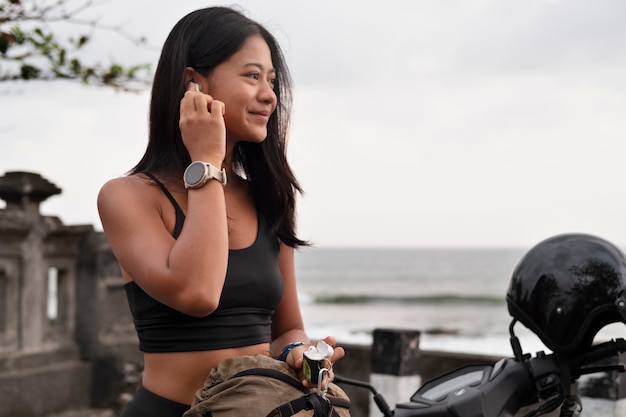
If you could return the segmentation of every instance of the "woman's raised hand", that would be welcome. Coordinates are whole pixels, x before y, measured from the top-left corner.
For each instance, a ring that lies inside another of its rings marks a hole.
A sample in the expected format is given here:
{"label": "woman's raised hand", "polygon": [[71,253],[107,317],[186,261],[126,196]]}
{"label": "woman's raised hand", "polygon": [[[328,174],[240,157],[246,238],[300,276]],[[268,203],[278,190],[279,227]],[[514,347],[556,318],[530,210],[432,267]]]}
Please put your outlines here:
{"label": "woman's raised hand", "polygon": [[210,162],[219,167],[224,159],[226,150],[226,131],[224,119],[225,107],[223,102],[214,99],[210,95],[202,93],[196,83],[190,82],[180,104],[180,117],[179,124],[184,144],[191,157],[191,161],[201,161]]}

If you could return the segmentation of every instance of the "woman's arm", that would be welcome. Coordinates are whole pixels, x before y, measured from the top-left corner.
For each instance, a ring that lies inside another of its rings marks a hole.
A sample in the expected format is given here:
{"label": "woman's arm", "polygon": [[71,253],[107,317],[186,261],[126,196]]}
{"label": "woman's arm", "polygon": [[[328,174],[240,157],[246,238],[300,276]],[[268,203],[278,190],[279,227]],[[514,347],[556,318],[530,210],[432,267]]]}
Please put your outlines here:
{"label": "woman's arm", "polygon": [[228,257],[228,243],[223,191],[218,181],[211,181],[204,187],[189,193],[185,223],[178,239],[174,239],[164,224],[156,195],[161,190],[137,175],[109,181],[103,186],[98,197],[98,207],[104,231],[112,250],[125,273],[145,291],[159,301],[186,314],[201,316],[209,314],[217,307],[225,276]]}
{"label": "woman's arm", "polygon": [[[163,201],[161,191],[150,182],[138,175],[134,175],[109,181],[101,190],[98,197],[98,207],[105,234],[118,261],[126,274],[155,299],[181,312],[196,316],[208,315],[217,308],[225,277],[228,260],[228,239],[226,210],[223,186],[217,181],[210,181],[201,188],[188,191],[185,223],[177,239],[173,238],[164,223],[159,201]],[[193,161],[199,160],[221,166],[225,153],[224,105],[209,96],[195,91],[194,86],[191,82],[180,105],[181,116],[179,123],[184,143]],[[178,185],[182,187],[182,178]]]}
{"label": "woman's arm", "polygon": [[280,304],[274,314],[272,327],[273,335],[273,340],[271,345],[271,349],[273,356],[278,356],[281,352],[283,348],[291,343],[298,342],[309,343],[309,340],[305,332],[300,310],[296,285],[294,255],[294,249],[282,243],[280,243],[279,266],[283,279],[283,292]]}
{"label": "woman's arm", "polygon": [[[284,283],[282,300],[275,313],[273,321],[273,340],[271,346],[272,356],[278,357],[285,346],[295,342],[301,342],[305,344],[290,351],[285,361],[294,369],[301,372],[303,360],[303,354],[308,347],[315,344],[310,341],[305,332],[298,300],[295,272],[294,249],[281,243],[279,264]],[[329,345],[335,347],[333,356],[330,360],[334,363],[345,355],[344,349],[336,346],[336,341],[334,337],[328,336],[323,339]]]}

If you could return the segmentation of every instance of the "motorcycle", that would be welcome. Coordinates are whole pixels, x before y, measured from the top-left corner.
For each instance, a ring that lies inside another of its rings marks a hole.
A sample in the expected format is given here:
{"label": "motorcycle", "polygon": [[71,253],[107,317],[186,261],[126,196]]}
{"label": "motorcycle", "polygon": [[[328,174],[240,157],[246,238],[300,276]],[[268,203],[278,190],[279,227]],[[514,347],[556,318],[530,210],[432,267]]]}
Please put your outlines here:
{"label": "motorcycle", "polygon": [[384,417],[502,417],[515,415],[521,408],[539,404],[537,408],[529,412],[525,417],[536,417],[550,412],[561,406],[561,417],[573,416],[575,411],[581,407],[576,397],[570,394],[570,383],[582,375],[610,371],[625,372],[623,365],[588,366],[602,360],[616,356],[626,351],[626,340],[620,338],[591,347],[586,352],[570,357],[560,357],[554,353],[550,354],[539,352],[533,357],[527,354],[512,358],[505,358],[492,365],[469,365],[453,371],[425,383],[411,396],[409,401],[396,404],[392,411],[383,396],[371,384],[335,375],[335,382],[362,387],[370,390],[378,408]]}
{"label": "motorcycle", "polygon": [[[525,411],[524,417],[535,417],[549,413],[560,408],[560,417],[572,417],[583,408],[579,398],[571,392],[572,382],[587,374],[610,371],[625,372],[623,365],[601,365],[601,361],[617,357],[626,350],[626,340],[620,338],[593,345],[593,339],[601,328],[613,322],[626,322],[626,258],[617,247],[598,237],[582,234],[565,234],[546,239],[531,249],[514,269],[506,298],[509,311],[513,317],[509,330],[513,357],[502,359],[494,364],[466,366],[426,382],[405,402],[397,403],[393,411],[372,384],[335,375],[335,382],[365,388],[371,391],[375,404],[385,417],[510,417]],[[518,321],[535,333],[552,352],[548,353],[541,351],[534,356],[524,353],[513,330]]]}

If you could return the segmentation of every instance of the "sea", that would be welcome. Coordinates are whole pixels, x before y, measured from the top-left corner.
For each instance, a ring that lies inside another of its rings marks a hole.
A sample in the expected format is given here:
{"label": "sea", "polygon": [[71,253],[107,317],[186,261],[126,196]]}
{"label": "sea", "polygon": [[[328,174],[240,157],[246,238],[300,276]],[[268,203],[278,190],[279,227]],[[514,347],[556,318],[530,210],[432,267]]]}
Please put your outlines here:
{"label": "sea", "polygon": [[[505,298],[512,271],[527,249],[503,248],[488,249],[482,248],[459,249],[447,248],[338,248],[308,247],[296,251],[296,271],[300,304],[307,333],[313,340],[332,335],[342,344],[372,344],[373,329],[411,329],[420,331],[420,349],[504,356],[512,356],[509,328],[512,318],[508,311]],[[518,322],[513,329],[521,343],[524,353],[551,352],[536,335]],[[598,333],[596,342],[626,336],[626,327],[620,323],[609,325]]]}

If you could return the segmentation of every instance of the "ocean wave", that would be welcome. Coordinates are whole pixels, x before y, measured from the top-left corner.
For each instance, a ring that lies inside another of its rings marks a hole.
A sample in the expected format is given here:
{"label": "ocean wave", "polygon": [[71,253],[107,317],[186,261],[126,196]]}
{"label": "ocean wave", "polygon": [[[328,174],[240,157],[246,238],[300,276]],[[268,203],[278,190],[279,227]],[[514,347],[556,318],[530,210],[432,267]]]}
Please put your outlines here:
{"label": "ocean wave", "polygon": [[350,295],[316,295],[311,297],[313,302],[319,304],[388,304],[392,303],[397,304],[442,304],[446,303],[461,304],[501,304],[505,302],[504,297],[499,297],[483,295],[436,294],[428,295],[411,295],[407,296],[399,295],[381,295],[354,294]]}

